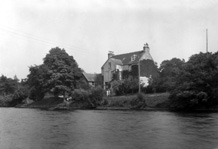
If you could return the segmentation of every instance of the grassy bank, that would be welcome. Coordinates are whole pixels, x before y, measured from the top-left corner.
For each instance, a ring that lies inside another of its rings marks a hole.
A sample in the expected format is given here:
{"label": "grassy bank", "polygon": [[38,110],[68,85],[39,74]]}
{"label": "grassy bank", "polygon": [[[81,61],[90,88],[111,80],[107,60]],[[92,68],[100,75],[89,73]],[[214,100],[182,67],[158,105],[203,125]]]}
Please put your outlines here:
{"label": "grassy bank", "polygon": [[15,107],[24,108],[37,108],[46,109],[50,109],[50,108],[58,106],[58,105],[63,103],[63,99],[59,98],[52,97],[48,97],[46,98],[42,99],[44,100],[37,101],[27,104],[28,103],[18,105]]}
{"label": "grassy bank", "polygon": [[[104,97],[104,103],[99,107],[97,108],[102,109],[130,109],[132,107],[131,104],[132,101],[137,98],[137,97],[136,93],[135,95],[121,96],[108,97]],[[166,106],[168,105],[163,103],[167,103],[169,95],[169,93],[161,93],[159,94],[143,94],[144,97],[142,98],[144,99],[147,106],[147,108],[168,108],[164,106],[163,105],[167,105]],[[162,106],[159,105],[161,105],[162,103]]]}
{"label": "grassy bank", "polygon": [[[62,98],[48,97],[44,99],[40,101],[37,101],[27,104],[18,105],[17,107],[24,108],[37,108],[54,110],[67,109],[71,110],[72,109],[80,109],[80,108],[74,105],[67,107]],[[135,98],[136,100],[137,95],[130,95],[126,96],[120,96],[108,97],[104,97],[104,99],[101,105],[96,108],[99,109],[109,109],[113,110],[122,109],[120,110],[127,109],[131,109],[131,103]],[[163,93],[161,94],[143,94],[143,99],[145,99],[145,102],[148,108],[157,108],[157,105],[164,103],[169,100],[168,99],[169,94],[167,93]]]}

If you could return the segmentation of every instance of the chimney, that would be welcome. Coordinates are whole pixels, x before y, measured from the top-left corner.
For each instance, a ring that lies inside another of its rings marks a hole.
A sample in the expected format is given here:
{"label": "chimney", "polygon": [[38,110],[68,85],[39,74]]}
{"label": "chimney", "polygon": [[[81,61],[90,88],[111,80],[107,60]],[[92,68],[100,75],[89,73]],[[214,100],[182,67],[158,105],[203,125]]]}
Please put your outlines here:
{"label": "chimney", "polygon": [[114,52],[113,51],[109,51],[108,55],[108,59],[112,57],[113,55],[114,57]]}
{"label": "chimney", "polygon": [[143,51],[147,53],[151,52],[150,51],[150,49],[148,43],[146,43],[145,45],[144,43]]}

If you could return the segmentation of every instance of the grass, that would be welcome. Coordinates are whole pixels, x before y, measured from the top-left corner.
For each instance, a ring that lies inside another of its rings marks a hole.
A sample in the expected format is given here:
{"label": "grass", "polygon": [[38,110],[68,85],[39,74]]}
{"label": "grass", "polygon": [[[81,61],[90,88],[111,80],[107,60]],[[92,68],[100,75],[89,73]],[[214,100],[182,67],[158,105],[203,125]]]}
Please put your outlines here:
{"label": "grass", "polygon": [[45,109],[57,106],[59,104],[63,103],[63,99],[62,98],[48,97],[49,98],[45,98],[39,101],[36,101],[32,103],[26,105],[23,107],[32,108],[45,108]]}
{"label": "grass", "polygon": [[[131,109],[131,101],[133,101],[137,96],[137,94],[133,95],[119,96],[108,97],[104,97],[104,101],[101,106],[96,109]],[[56,107],[63,107],[64,103],[62,98],[48,97],[47,97],[42,100],[33,102],[33,103],[22,105],[17,107],[32,108],[53,109],[56,109]],[[163,105],[168,102],[169,93],[162,93],[160,94],[143,94],[144,98],[146,101],[146,105],[150,108],[164,108],[164,106],[160,106],[158,105]]]}
{"label": "grass", "polygon": [[[131,101],[135,98],[136,98],[137,94],[133,95],[123,96],[105,97],[104,96],[105,104],[104,102],[103,106],[108,107],[131,107],[130,104]],[[143,94],[144,97],[146,101],[147,106],[150,107],[155,108],[155,107],[168,101],[169,93],[161,93],[157,94]]]}

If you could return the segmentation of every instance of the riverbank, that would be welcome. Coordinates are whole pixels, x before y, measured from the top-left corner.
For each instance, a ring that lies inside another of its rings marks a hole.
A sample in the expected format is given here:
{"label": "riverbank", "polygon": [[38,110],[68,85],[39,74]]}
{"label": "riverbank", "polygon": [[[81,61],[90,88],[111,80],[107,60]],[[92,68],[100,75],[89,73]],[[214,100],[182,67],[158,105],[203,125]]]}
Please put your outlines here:
{"label": "riverbank", "polygon": [[[137,96],[136,94],[134,95],[120,96],[108,97],[104,97],[104,99],[105,103],[98,107],[98,109],[132,109],[132,107],[131,102],[138,97]],[[165,109],[168,107],[158,107],[158,105],[165,103],[168,101],[169,93],[161,93],[157,94],[143,94],[143,99],[145,100],[146,106],[144,109],[157,109],[155,108],[161,109]]]}
{"label": "riverbank", "polygon": [[[71,106],[67,105],[68,104],[62,100],[64,99],[60,98],[48,97],[50,98],[46,98],[40,101],[36,101],[28,104],[29,103],[27,103],[15,106],[19,108],[35,108],[53,110],[68,110],[81,109],[80,106],[72,104]],[[96,107],[96,110],[128,110],[132,109],[131,102],[137,98],[137,95],[135,94],[136,95],[119,96],[105,97],[104,96],[103,101],[100,106]],[[167,107],[162,106],[162,107],[158,105],[163,105],[168,101],[169,93],[162,93],[160,94],[143,94],[143,99],[145,100],[146,106],[145,108],[141,109],[142,110],[155,110],[159,109],[159,110],[163,109],[167,109]]]}

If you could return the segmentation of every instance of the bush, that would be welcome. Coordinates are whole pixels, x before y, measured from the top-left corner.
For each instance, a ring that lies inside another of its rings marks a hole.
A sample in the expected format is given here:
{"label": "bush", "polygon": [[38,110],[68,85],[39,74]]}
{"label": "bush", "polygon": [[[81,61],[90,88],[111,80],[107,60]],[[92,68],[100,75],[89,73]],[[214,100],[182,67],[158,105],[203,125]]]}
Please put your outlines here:
{"label": "bush", "polygon": [[138,79],[131,77],[128,78],[123,80],[114,80],[112,83],[112,88],[116,95],[120,95],[133,94],[138,92]]}
{"label": "bush", "polygon": [[99,106],[100,104],[103,100],[104,90],[100,87],[95,87],[97,88],[92,88],[91,90],[90,99],[92,103],[96,106]]}
{"label": "bush", "polygon": [[33,100],[38,101],[43,99],[45,95],[45,93],[39,89],[36,89],[35,87],[31,87],[33,88],[30,88],[29,94],[29,98]]}
{"label": "bush", "polygon": [[16,106],[18,104],[22,103],[23,100],[28,97],[28,89],[26,87],[22,86],[20,86],[14,93],[12,97],[12,101],[10,102],[10,106]]}
{"label": "bush", "polygon": [[9,95],[4,95],[6,96],[2,95],[0,97],[0,107],[9,107],[12,100],[12,95],[11,94]]}
{"label": "bush", "polygon": [[206,106],[207,105],[206,103],[208,99],[208,96],[206,92],[200,91],[201,92],[193,91],[174,91],[170,96],[170,104],[172,109],[183,110],[183,109],[188,110],[193,110],[198,107],[201,107],[202,105]]}
{"label": "bush", "polygon": [[142,93],[138,93],[136,97],[130,102],[131,108],[132,109],[143,109],[147,106],[146,101],[143,94]]}
{"label": "bush", "polygon": [[13,94],[3,95],[0,96],[0,106],[3,107],[12,107],[17,105],[18,104],[22,103],[23,100],[28,97],[28,93],[27,88],[26,88],[22,86],[18,87],[20,88],[17,88]]}
{"label": "bush", "polygon": [[73,106],[76,106],[78,108],[96,108],[103,100],[103,96],[104,92],[102,88],[101,87],[97,87],[87,91],[82,89],[75,89],[71,94],[72,99],[72,103],[69,105]]}
{"label": "bush", "polygon": [[90,107],[89,96],[89,92],[85,90],[81,89],[76,89],[71,93],[72,101],[70,105],[71,107],[84,108],[88,108]]}
{"label": "bush", "polygon": [[170,100],[172,108],[179,109],[183,109],[194,110],[206,108],[206,109],[213,108],[217,106],[218,106],[217,98],[218,84],[217,85],[218,79],[218,52],[216,53],[201,53],[193,55],[190,57],[189,61],[184,64],[182,68],[179,72],[175,80],[175,85],[173,86],[173,90],[171,91]]}
{"label": "bush", "polygon": [[147,93],[155,93],[154,88],[150,85],[149,85],[145,87],[141,87],[141,91],[146,94]]}

